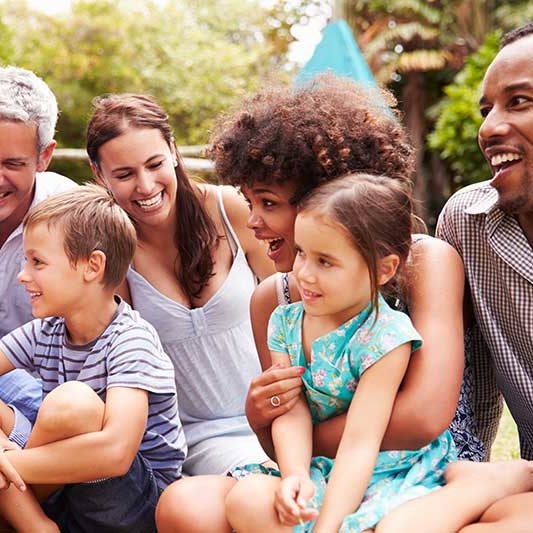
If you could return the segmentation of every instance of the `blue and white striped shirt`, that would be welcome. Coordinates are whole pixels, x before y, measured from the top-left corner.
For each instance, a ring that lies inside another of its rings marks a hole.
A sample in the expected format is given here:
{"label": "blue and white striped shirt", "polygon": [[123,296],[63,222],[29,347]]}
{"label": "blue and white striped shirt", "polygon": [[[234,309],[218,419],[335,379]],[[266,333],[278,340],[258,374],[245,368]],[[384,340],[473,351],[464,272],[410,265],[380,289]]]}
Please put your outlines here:
{"label": "blue and white striped shirt", "polygon": [[105,403],[107,389],[113,387],[130,387],[148,391],[149,410],[145,433],[139,451],[150,464],[158,482],[159,488],[163,488],[179,477],[186,450],[185,436],[179,418],[173,366],[163,349],[155,329],[126,303],[121,300],[116,315],[101,336],[87,345],[80,346],[69,343],[66,334],[64,318],[56,317],[34,320],[5,335],[0,341],[0,350],[16,368],[22,368],[39,375],[43,384],[43,392],[45,396],[56,387],[67,381],[77,380],[90,386]]}

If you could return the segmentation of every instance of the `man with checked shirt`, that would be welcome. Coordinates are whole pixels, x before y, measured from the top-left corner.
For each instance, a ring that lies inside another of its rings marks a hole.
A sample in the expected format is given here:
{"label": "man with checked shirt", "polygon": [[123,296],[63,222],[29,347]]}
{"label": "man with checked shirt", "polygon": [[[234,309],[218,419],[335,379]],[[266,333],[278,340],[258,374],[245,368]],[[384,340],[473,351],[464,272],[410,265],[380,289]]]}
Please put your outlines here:
{"label": "man with checked shirt", "polygon": [[491,180],[464,188],[450,198],[439,218],[437,235],[455,247],[463,259],[475,325],[481,335],[472,354],[473,388],[473,403],[476,427],[471,429],[484,441],[488,452],[495,435],[501,410],[500,393],[501,392],[519,428],[521,457],[533,460],[533,126],[533,22],[504,35],[499,52],[485,74],[480,102],[480,110],[483,120],[478,136],[480,148],[494,176]]}

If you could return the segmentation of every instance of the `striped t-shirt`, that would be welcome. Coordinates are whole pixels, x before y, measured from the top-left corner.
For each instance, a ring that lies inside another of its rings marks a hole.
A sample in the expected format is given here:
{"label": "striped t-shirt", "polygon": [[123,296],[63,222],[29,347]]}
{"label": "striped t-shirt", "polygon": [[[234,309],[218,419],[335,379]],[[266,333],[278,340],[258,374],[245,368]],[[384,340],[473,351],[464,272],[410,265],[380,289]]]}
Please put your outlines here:
{"label": "striped t-shirt", "polygon": [[66,381],[80,381],[90,386],[105,403],[107,389],[113,387],[128,387],[146,390],[148,394],[149,408],[146,428],[139,451],[150,464],[156,477],[159,487],[163,488],[179,477],[186,450],[184,433],[179,419],[173,367],[170,360],[164,352],[155,329],[126,303],[121,300],[116,315],[101,336],[87,345],[79,346],[70,344],[65,334],[65,323],[63,318],[55,317],[34,320],[14,330],[0,339],[0,350],[16,368],[22,368],[39,375],[43,384],[43,395],[47,394]]}

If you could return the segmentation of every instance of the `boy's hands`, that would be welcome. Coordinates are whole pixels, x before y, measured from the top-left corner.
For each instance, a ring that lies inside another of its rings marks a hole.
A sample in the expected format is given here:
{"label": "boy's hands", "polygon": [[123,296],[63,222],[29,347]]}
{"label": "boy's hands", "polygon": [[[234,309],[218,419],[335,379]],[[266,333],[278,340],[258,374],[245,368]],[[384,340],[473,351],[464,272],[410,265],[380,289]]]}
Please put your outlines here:
{"label": "boy's hands", "polygon": [[26,491],[26,485],[16,470],[11,464],[5,452],[9,450],[15,450],[20,449],[18,445],[6,439],[2,438],[0,441],[0,490],[8,489],[11,484],[15,485],[21,492]]}
{"label": "boy's hands", "polygon": [[302,477],[295,475],[283,478],[275,495],[275,509],[278,514],[279,520],[283,525],[294,526],[307,521],[316,519],[319,512],[315,509],[307,506],[308,502],[312,497],[315,491],[314,485],[308,476]]}

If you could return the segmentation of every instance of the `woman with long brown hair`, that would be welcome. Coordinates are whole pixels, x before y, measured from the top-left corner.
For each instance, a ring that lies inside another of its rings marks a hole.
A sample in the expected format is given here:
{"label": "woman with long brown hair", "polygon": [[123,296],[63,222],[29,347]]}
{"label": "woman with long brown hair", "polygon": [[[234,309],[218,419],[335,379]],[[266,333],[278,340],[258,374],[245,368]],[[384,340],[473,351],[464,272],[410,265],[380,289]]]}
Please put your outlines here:
{"label": "woman with long brown hair", "polygon": [[152,98],[144,95],[123,94],[106,96],[96,100],[93,114],[87,127],[87,150],[93,172],[97,180],[111,191],[117,202],[131,216],[137,230],[138,244],[128,278],[132,304],[157,330],[164,348],[174,364],[180,411],[189,448],[189,454],[183,470],[188,474],[224,474],[234,466],[250,459],[261,462],[267,459],[244,416],[244,401],[250,379],[260,371],[250,325],[249,302],[257,281],[273,270],[263,246],[246,227],[248,212],[246,205],[235,189],[195,182],[187,177],[175,145],[167,114]]}

